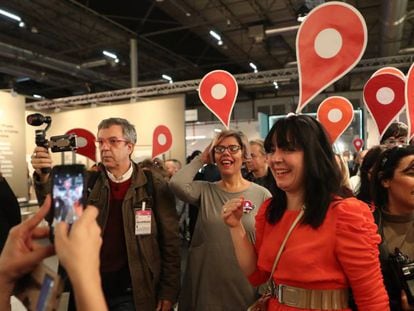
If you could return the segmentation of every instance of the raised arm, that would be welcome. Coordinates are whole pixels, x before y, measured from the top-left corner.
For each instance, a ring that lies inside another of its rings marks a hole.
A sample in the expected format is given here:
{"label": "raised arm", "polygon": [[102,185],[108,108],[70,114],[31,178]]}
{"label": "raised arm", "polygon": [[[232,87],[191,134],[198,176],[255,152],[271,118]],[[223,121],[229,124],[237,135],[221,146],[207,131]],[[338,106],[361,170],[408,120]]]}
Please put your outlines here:
{"label": "raised arm", "polygon": [[250,276],[254,272],[256,271],[257,261],[257,256],[254,247],[249,240],[244,227],[241,220],[243,214],[243,210],[242,203],[245,198],[240,197],[228,201],[223,207],[222,216],[225,223],[229,226],[232,240],[238,262],[241,269],[246,276]]}
{"label": "raised arm", "polygon": [[170,188],[177,197],[183,201],[192,204],[197,205],[201,192],[201,183],[204,183],[204,181],[195,181],[193,180],[198,171],[202,168],[204,164],[201,157],[197,155],[190,163],[186,165],[176,173],[174,174],[169,183]]}

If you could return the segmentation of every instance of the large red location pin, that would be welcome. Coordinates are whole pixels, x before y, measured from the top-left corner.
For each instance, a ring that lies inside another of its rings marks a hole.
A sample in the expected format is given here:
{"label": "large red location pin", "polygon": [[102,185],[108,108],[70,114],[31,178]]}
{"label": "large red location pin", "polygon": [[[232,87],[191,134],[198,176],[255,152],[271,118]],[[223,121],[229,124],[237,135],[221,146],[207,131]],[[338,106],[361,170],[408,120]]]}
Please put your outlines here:
{"label": "large red location pin", "polygon": [[376,75],[384,74],[386,73],[395,75],[400,77],[404,79],[405,79],[405,77],[404,73],[400,70],[394,67],[384,67],[379,69],[370,77],[378,76]]}
{"label": "large red location pin", "polygon": [[352,121],[353,117],[353,109],[352,105],[349,100],[343,97],[337,96],[333,96],[324,100],[320,105],[317,112],[317,118],[325,128],[329,135],[332,145],[341,134],[345,131]]}
{"label": "large red location pin", "polygon": [[296,47],[298,64],[299,82],[300,91],[297,112],[299,112],[318,94],[331,84],[343,76],[357,64],[363,55],[367,42],[367,31],[365,21],[360,13],[353,7],[345,3],[339,2],[329,2],[319,6],[312,10],[300,27],[296,39]]}
{"label": "large red location pin", "polygon": [[205,75],[200,82],[199,88],[198,90],[200,99],[209,110],[216,115],[219,120],[228,128],[229,128],[230,117],[235,103],[238,92],[238,86],[234,77],[226,71],[220,70],[215,70]]}
{"label": "large red location pin", "polygon": [[409,139],[411,139],[414,135],[414,68],[414,64],[412,64],[408,72],[406,80],[405,90],[405,94],[407,117],[409,130],[408,135],[409,133]]}
{"label": "large red location pin", "polygon": [[155,129],[153,133],[152,152],[152,158],[154,158],[161,154],[166,152],[171,148],[172,144],[172,136],[170,131],[168,127],[164,125],[160,125],[155,128]]}
{"label": "large red location pin", "polygon": [[360,138],[356,137],[358,138],[354,138],[352,142],[354,147],[357,152],[359,152],[363,146],[364,145],[364,141]]}
{"label": "large red location pin", "polygon": [[95,135],[89,131],[85,129],[79,128],[75,128],[66,132],[66,134],[76,134],[77,138],[76,140],[77,142],[78,148],[74,151],[77,153],[83,155],[87,157],[93,161],[96,162],[96,156]]}
{"label": "large red location pin", "polygon": [[364,102],[368,110],[372,116],[379,132],[379,136],[381,137],[389,126],[405,107],[405,98],[404,94],[405,86],[405,80],[397,75],[387,73],[381,74],[371,77],[364,86],[363,95]]}

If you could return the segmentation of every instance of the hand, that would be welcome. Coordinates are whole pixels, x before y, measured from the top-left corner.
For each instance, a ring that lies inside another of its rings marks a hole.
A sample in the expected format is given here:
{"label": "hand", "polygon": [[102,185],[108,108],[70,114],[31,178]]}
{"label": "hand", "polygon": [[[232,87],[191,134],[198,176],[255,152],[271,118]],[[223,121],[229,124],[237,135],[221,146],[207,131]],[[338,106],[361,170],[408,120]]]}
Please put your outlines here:
{"label": "hand", "polygon": [[158,303],[156,310],[157,311],[168,311],[172,309],[172,302],[168,300],[160,300]]}
{"label": "hand", "polygon": [[414,310],[414,306],[410,305],[408,302],[408,300],[405,292],[402,289],[401,294],[401,300],[402,310],[405,311],[412,311]]}
{"label": "hand", "polygon": [[31,158],[31,162],[32,166],[36,172],[41,178],[41,182],[47,179],[49,174],[47,172],[46,174],[41,171],[42,168],[51,168],[52,166],[52,160],[50,154],[46,148],[37,146],[34,150]]}
{"label": "hand", "polygon": [[100,250],[102,243],[101,230],[96,221],[98,210],[95,206],[88,206],[84,211],[82,215],[72,226],[70,230],[68,224],[64,222],[57,223],[55,226],[55,247],[57,255],[61,263],[65,268],[69,275],[72,281],[82,278],[86,279],[99,277]]}
{"label": "hand", "polygon": [[241,223],[241,219],[243,215],[243,208],[242,204],[245,198],[241,197],[239,198],[235,198],[230,200],[226,202],[224,206],[223,205],[222,217],[225,223],[230,227],[236,227],[240,225]]}
{"label": "hand", "polygon": [[35,240],[49,237],[49,227],[38,227],[39,224],[50,209],[51,199],[48,195],[39,211],[32,217],[11,229],[0,257],[0,280],[2,290],[6,290],[2,287],[6,285],[6,289],[13,289],[15,283],[19,278],[33,270],[43,259],[54,254],[54,250],[52,245],[45,246],[38,243]]}
{"label": "hand", "polygon": [[200,156],[202,163],[206,164],[210,164],[214,162],[212,161],[215,160],[211,158],[211,154],[210,151],[212,147],[212,146],[211,142],[203,151]]}

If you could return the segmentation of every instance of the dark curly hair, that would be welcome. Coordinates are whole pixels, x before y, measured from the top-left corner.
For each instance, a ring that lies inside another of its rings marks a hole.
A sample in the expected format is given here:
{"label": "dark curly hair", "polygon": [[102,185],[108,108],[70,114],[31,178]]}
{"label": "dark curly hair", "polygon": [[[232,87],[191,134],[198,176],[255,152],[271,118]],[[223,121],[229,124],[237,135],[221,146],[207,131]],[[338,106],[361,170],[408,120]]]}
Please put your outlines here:
{"label": "dark curly hair", "polygon": [[414,146],[410,145],[405,146],[397,146],[386,150],[382,152],[374,166],[373,171],[371,177],[371,193],[373,201],[376,207],[381,208],[379,209],[387,210],[388,200],[388,193],[387,189],[383,185],[383,181],[393,178],[395,171],[399,164],[402,159],[407,156],[414,155]]}

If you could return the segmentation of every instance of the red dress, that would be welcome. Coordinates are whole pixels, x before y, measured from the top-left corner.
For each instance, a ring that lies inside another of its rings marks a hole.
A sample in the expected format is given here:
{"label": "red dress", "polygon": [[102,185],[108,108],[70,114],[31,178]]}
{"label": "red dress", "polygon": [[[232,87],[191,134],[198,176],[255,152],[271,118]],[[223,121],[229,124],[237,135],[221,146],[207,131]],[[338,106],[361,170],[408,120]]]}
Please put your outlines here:
{"label": "red dress", "polygon": [[[364,311],[384,311],[389,310],[388,299],[383,283],[378,256],[378,244],[380,240],[372,214],[367,205],[354,198],[336,200],[330,204],[326,217],[322,225],[316,229],[299,223],[293,231],[287,242],[273,277],[275,283],[310,289],[338,289],[351,287],[359,310]],[[271,200],[267,200],[262,205],[256,216],[256,236],[257,270],[249,278],[250,282],[256,286],[266,281],[270,272],[277,252],[289,228],[299,212],[287,210],[280,221],[274,225],[269,224],[265,218],[265,212]],[[281,304],[275,299],[271,299],[268,310],[297,310],[299,309]]]}

